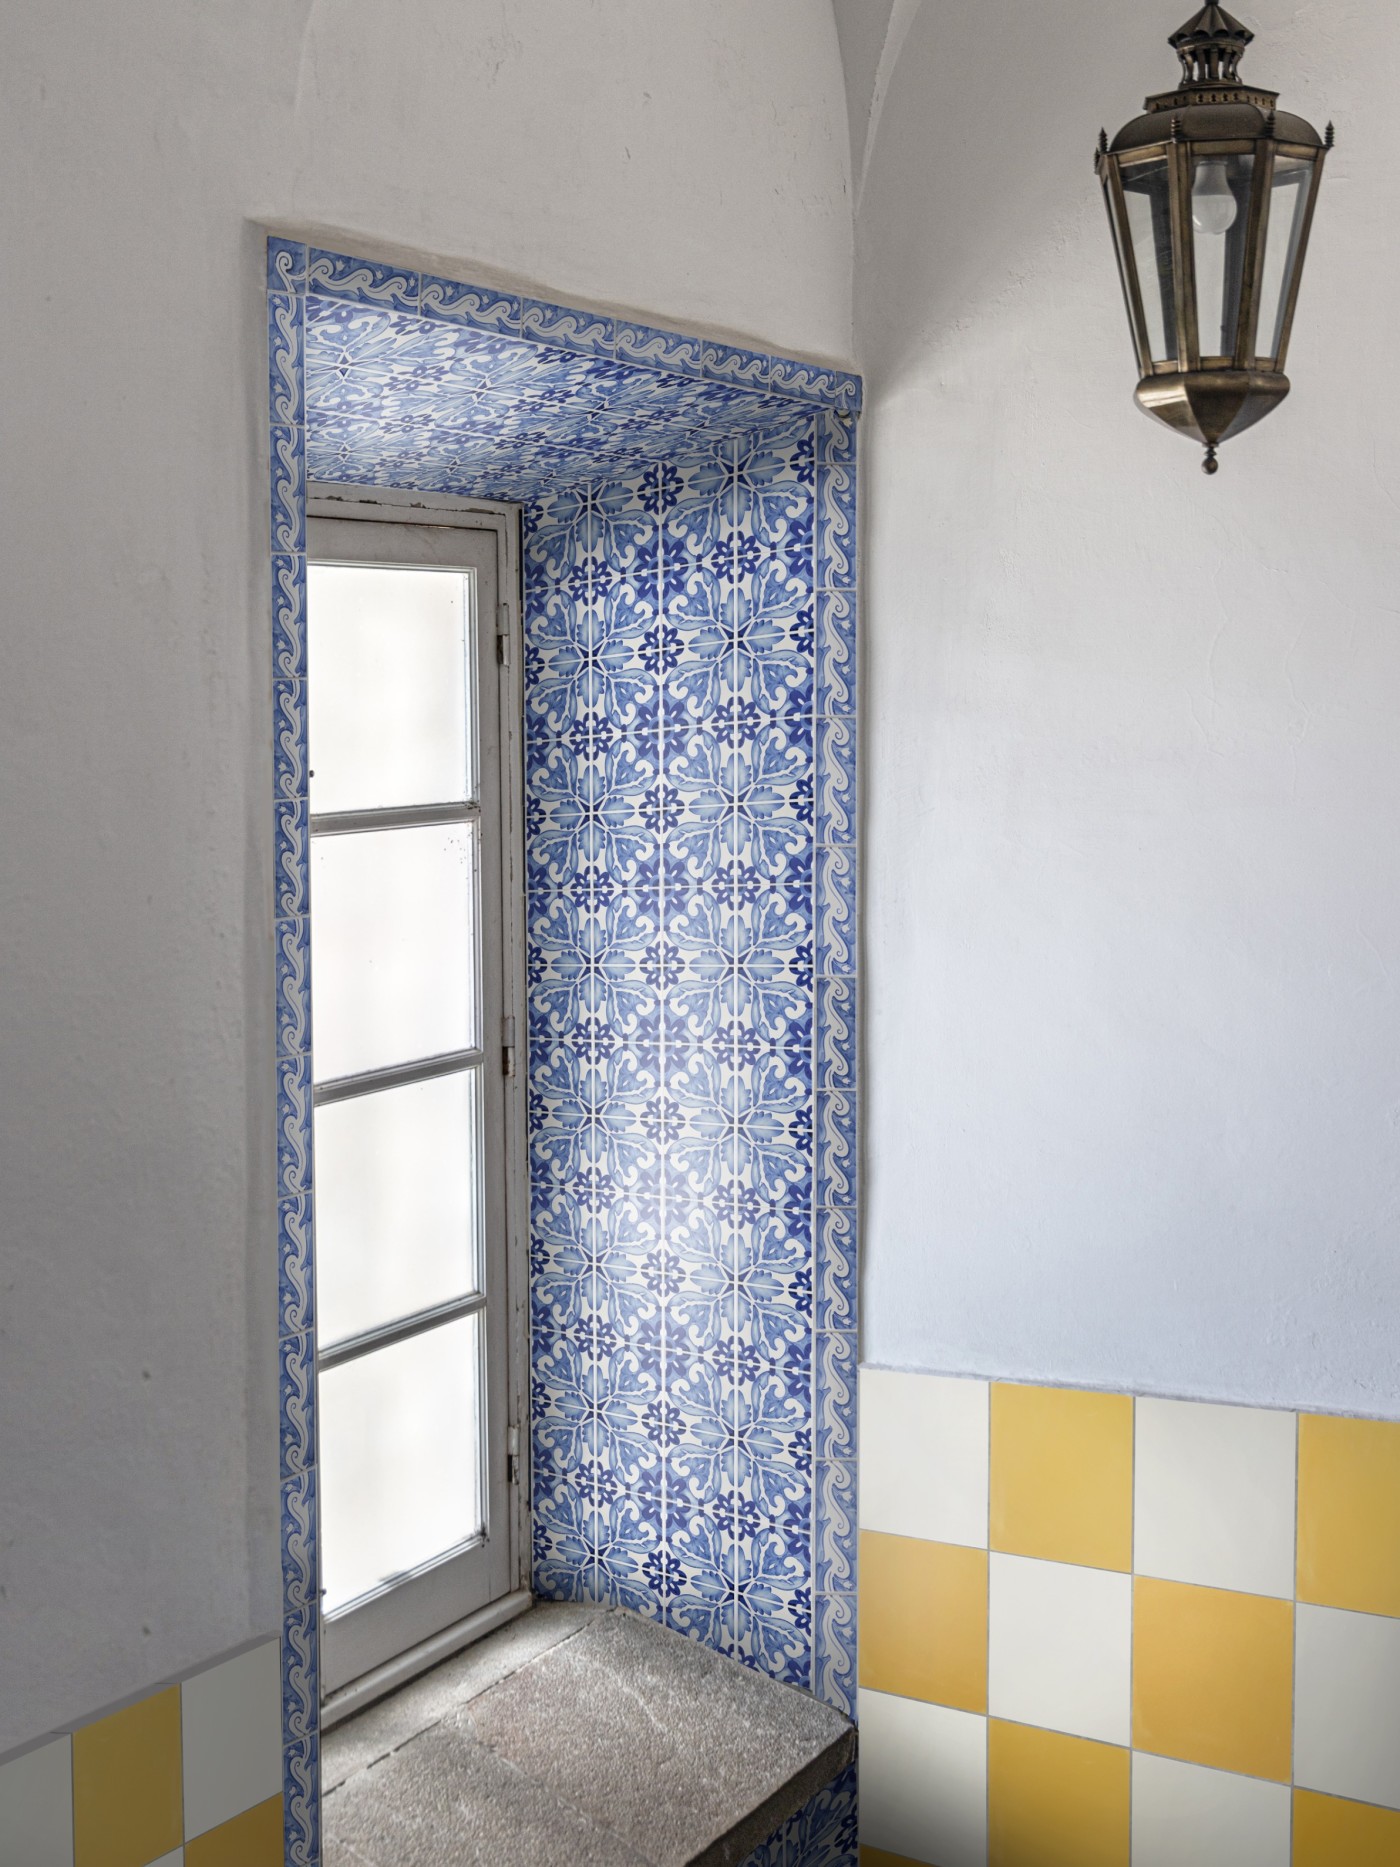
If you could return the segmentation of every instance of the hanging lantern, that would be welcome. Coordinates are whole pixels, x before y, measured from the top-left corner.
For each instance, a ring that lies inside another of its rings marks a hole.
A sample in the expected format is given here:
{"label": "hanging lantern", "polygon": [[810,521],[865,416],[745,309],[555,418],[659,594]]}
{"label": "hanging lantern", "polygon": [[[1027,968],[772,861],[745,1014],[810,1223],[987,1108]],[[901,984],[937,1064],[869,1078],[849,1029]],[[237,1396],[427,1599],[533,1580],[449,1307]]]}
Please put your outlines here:
{"label": "hanging lantern", "polygon": [[1140,376],[1135,399],[1146,412],[1205,445],[1204,471],[1216,472],[1218,444],[1268,415],[1290,391],[1284,367],[1317,191],[1333,132],[1329,123],[1325,142],[1305,120],[1276,110],[1277,94],[1242,84],[1237,67],[1254,35],[1217,4],[1209,4],[1168,40],[1182,60],[1182,88],[1146,100],[1146,113],[1122,128],[1111,144],[1101,132],[1097,164],[1108,206]]}

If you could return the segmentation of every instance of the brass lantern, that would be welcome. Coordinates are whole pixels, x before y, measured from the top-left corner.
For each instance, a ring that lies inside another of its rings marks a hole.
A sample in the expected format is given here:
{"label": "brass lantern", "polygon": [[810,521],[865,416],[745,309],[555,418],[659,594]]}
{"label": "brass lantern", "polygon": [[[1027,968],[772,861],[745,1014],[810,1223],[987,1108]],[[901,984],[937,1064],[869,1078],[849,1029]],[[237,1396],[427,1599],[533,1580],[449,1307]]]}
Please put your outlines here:
{"label": "brass lantern", "polygon": [[1204,471],[1217,471],[1217,445],[1268,415],[1290,391],[1284,367],[1313,212],[1332,126],[1323,140],[1304,119],[1276,110],[1277,94],[1242,84],[1237,67],[1254,35],[1217,4],[1209,4],[1168,40],[1180,57],[1183,76],[1180,89],[1146,99],[1146,113],[1126,125],[1110,144],[1102,133],[1096,165],[1105,192],[1140,375],[1135,399],[1146,412],[1205,445]]}

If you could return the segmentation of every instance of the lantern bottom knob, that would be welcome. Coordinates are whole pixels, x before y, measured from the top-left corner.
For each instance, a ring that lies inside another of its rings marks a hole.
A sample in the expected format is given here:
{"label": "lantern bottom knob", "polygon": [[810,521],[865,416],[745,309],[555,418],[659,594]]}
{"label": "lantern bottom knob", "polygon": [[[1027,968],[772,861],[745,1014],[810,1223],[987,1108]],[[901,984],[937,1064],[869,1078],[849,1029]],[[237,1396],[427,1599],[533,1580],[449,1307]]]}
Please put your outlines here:
{"label": "lantern bottom knob", "polygon": [[1202,471],[1208,475],[1214,475],[1219,469],[1216,444],[1210,443],[1206,448],[1202,464]]}

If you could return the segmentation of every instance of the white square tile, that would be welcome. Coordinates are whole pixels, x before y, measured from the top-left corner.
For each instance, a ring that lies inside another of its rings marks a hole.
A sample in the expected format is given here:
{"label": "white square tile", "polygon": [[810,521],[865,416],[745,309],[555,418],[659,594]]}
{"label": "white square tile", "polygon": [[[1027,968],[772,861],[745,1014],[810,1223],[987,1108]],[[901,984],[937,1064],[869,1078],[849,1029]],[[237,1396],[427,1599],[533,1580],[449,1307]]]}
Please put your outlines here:
{"label": "white square tile", "polygon": [[1132,1581],[1129,1575],[994,1553],[990,1557],[988,1707],[992,1716],[1121,1745],[1130,1743]]}
{"label": "white square tile", "polygon": [[859,1516],[862,1529],[974,1547],[988,1546],[989,1383],[982,1381],[863,1368],[859,1388]]}
{"label": "white square tile", "polygon": [[1138,1573],[1191,1584],[1292,1599],[1294,1591],[1297,1415],[1289,1412],[1140,1398],[1136,1407],[1134,1565]]}
{"label": "white square tile", "polygon": [[282,1787],[281,1689],[278,1643],[275,1638],[185,1681],[181,1687],[186,1841],[281,1793]]}
{"label": "white square tile", "polygon": [[1291,1793],[1288,1787],[1138,1752],[1133,1757],[1132,1798],[1132,1867],[1289,1867],[1291,1852]]}
{"label": "white square tile", "polygon": [[1295,1781],[1305,1788],[1400,1809],[1400,1620],[1299,1603],[1296,1622]]}
{"label": "white square tile", "polygon": [[66,1736],[41,1743],[0,1766],[0,1867],[73,1867],[73,1825],[71,1740]]}
{"label": "white square tile", "polygon": [[940,1867],[987,1867],[987,1720],[980,1716],[864,1689],[858,1695],[860,1742],[860,1843]]}

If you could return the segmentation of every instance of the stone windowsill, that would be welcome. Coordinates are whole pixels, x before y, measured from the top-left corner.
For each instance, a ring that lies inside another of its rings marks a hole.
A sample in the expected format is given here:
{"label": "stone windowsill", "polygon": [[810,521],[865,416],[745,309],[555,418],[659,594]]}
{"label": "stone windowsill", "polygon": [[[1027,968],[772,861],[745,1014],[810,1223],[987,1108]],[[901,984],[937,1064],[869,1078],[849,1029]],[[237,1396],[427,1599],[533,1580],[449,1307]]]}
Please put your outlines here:
{"label": "stone windowsill", "polygon": [[852,1760],[855,1730],[837,1711],[626,1611],[538,1605],[526,1615],[328,1734],[323,1744],[324,1867],[632,1867],[736,1867]]}

